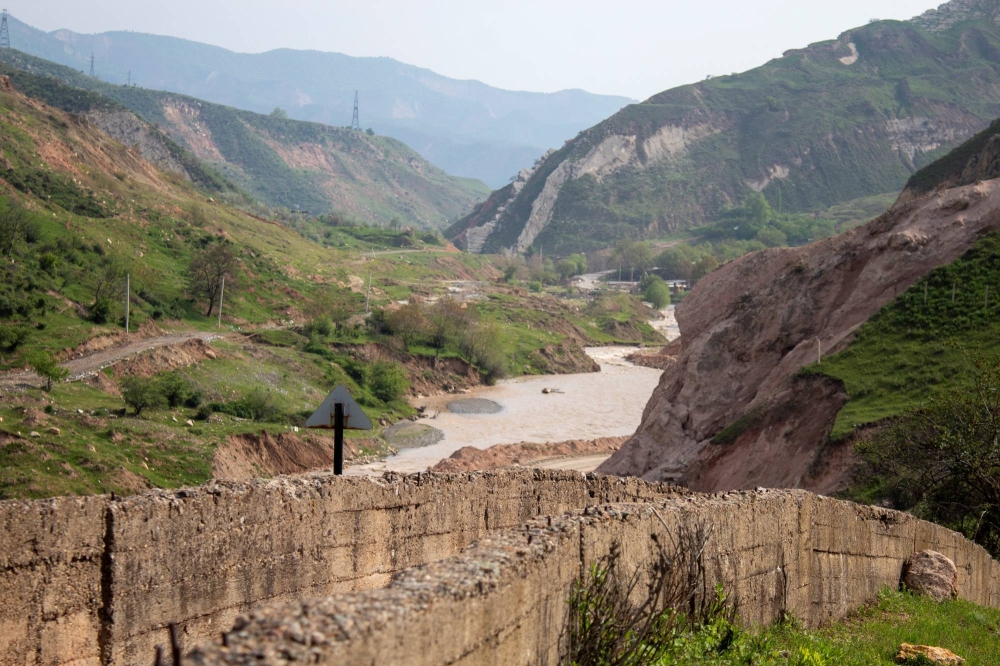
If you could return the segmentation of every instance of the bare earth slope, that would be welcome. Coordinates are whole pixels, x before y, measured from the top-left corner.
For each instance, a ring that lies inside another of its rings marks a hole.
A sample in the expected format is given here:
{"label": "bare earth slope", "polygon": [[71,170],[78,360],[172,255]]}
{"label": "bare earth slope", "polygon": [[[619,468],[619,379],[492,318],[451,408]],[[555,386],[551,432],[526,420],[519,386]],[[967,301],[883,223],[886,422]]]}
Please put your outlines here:
{"label": "bare earth slope", "polygon": [[[938,191],[900,204],[873,222],[832,239],[799,248],[766,250],[737,260],[708,275],[676,309],[684,346],[676,364],[667,369],[645,409],[642,423],[633,438],[597,471],[677,481],[703,491],[759,486],[812,488],[824,492],[837,487],[849,465],[842,464],[846,451],[832,451],[828,459],[821,450],[844,398],[840,386],[825,378],[796,376],[801,367],[816,361],[819,345],[824,355],[842,350],[857,327],[932,268],[957,260],[982,234],[1000,228],[1000,180],[990,180]],[[826,467],[819,477],[809,473]]]}

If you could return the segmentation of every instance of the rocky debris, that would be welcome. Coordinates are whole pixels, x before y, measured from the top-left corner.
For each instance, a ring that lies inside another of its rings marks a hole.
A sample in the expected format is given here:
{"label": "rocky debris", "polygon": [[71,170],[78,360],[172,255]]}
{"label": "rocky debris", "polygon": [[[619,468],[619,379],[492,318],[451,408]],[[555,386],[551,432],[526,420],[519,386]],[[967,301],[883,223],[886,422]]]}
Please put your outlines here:
{"label": "rocky debris", "polygon": [[904,565],[903,582],[908,589],[931,597],[938,601],[956,598],[958,594],[958,579],[957,568],[953,561],[941,553],[930,550],[924,550],[910,556]]}
{"label": "rocky debris", "polygon": [[546,395],[551,394],[560,394],[565,393],[561,389],[555,388],[543,388],[541,392]]}
{"label": "rocky debris", "polygon": [[40,433],[36,431],[30,431],[29,436],[33,438],[37,438],[42,437]]}
{"label": "rocky debris", "polygon": [[934,9],[929,9],[924,13],[912,19],[912,22],[920,27],[932,32],[941,32],[960,22],[988,19],[996,24],[1000,24],[1000,7],[989,0],[951,0]]}
{"label": "rocky debris", "polygon": [[665,370],[677,362],[677,356],[663,353],[663,349],[644,349],[631,353],[624,358],[635,365],[657,369]]}
{"label": "rocky debris", "polygon": [[926,663],[950,666],[957,666],[965,663],[965,659],[944,648],[931,646],[917,645],[902,643],[895,659],[899,663],[922,664]]}
{"label": "rocky debris", "polygon": [[498,445],[485,449],[480,449],[473,447],[464,447],[454,453],[448,458],[437,463],[430,471],[443,472],[461,472],[489,470],[517,466],[530,466],[533,462],[560,457],[578,457],[615,452],[628,437],[611,437],[592,440],[572,440],[555,443],[523,443]]}
{"label": "rocky debris", "polygon": [[[805,247],[762,250],[729,263],[705,277],[675,310],[684,342],[676,363],[666,369],[645,410],[643,420],[632,439],[599,468],[600,472],[679,482],[701,492],[752,487],[801,487],[827,493],[837,490],[847,480],[851,470],[847,464],[839,477],[824,477],[821,486],[809,478],[817,469],[817,457],[845,397],[842,390],[808,382],[797,376],[800,369],[816,361],[818,341],[825,356],[846,347],[857,328],[923,275],[964,255],[982,235],[1000,227],[1000,179],[934,193],[895,207],[874,221],[838,236]],[[747,428],[721,447],[710,444],[715,436],[745,416],[770,424],[767,429]],[[813,393],[819,399],[795,402],[802,391]]]}
{"label": "rocky debris", "polygon": [[4,75],[0,79],[0,89],[4,92],[14,92],[14,89],[9,77],[10,76]]}
{"label": "rocky debris", "polygon": [[56,436],[60,436],[61,435],[61,431],[59,428],[55,427],[50,427],[47,432],[52,435]]}
{"label": "rocky debris", "polygon": [[185,421],[185,425],[189,427],[193,427],[195,425],[193,421],[194,420],[189,419]]}
{"label": "rocky debris", "polygon": [[165,137],[148,123],[129,111],[123,110],[109,111],[101,110],[88,113],[87,119],[107,134],[124,145],[134,148],[144,159],[162,170],[175,173],[190,181],[190,176],[182,164],[173,154],[165,141]]}

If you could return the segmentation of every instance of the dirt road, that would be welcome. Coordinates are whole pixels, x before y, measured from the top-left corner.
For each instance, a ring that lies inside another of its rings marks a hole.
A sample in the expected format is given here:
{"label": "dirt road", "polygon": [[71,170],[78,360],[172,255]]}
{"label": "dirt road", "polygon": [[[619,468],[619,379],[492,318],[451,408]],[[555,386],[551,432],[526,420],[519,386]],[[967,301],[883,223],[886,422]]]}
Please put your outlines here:
{"label": "dirt road", "polygon": [[[208,341],[221,337],[220,333],[206,332],[186,332],[141,339],[137,338],[133,341],[72,359],[60,364],[70,372],[69,381],[76,380],[99,371],[117,362],[156,348],[177,345],[196,339]],[[0,387],[7,388],[15,386],[41,386],[43,381],[35,372],[17,372],[0,375]]]}

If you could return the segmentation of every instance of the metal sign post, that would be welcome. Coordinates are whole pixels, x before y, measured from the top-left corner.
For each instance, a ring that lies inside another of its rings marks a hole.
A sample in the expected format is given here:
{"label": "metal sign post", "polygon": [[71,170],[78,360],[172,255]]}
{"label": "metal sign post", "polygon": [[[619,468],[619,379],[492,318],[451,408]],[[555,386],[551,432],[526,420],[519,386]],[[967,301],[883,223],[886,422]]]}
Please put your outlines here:
{"label": "metal sign post", "polygon": [[343,475],[343,461],[344,429],[365,430],[373,430],[373,425],[361,408],[354,400],[343,385],[338,385],[306,423],[306,428],[334,429],[334,474]]}

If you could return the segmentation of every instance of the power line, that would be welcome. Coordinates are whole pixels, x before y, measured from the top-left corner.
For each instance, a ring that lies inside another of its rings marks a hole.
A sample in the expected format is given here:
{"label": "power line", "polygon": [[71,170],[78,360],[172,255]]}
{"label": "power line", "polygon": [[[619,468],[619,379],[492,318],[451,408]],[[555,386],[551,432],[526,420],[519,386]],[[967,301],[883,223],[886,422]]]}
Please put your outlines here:
{"label": "power line", "polygon": [[8,13],[7,9],[3,9],[0,18],[0,48],[11,48],[10,41],[8,23]]}
{"label": "power line", "polygon": [[358,91],[356,91],[355,95],[353,115],[351,127],[352,129],[359,130],[361,129],[360,125],[359,116],[359,104]]}

